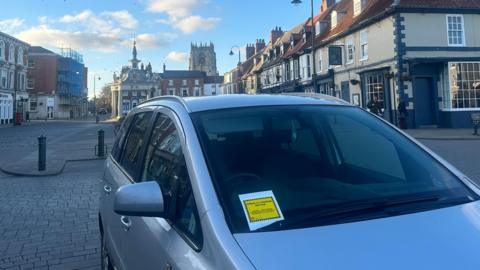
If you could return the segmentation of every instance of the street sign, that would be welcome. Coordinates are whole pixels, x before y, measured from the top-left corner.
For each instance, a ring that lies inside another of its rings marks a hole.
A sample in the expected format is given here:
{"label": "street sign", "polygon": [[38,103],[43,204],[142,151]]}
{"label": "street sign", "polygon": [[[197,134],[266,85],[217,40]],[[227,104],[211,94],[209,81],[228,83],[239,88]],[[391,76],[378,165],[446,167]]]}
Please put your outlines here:
{"label": "street sign", "polygon": [[329,48],[328,46],[329,65],[331,66],[335,66],[342,65],[342,59],[343,61],[342,54],[342,47],[340,46],[330,46]]}

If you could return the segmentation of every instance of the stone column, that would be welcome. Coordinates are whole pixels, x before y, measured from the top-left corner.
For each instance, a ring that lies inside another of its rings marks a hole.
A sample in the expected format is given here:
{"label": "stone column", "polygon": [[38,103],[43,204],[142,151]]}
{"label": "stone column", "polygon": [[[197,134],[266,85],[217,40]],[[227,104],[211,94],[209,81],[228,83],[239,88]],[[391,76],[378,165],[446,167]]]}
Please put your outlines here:
{"label": "stone column", "polygon": [[117,103],[118,112],[117,113],[119,117],[123,115],[123,99],[121,90],[120,89],[117,93],[118,97],[117,98],[118,105]]}

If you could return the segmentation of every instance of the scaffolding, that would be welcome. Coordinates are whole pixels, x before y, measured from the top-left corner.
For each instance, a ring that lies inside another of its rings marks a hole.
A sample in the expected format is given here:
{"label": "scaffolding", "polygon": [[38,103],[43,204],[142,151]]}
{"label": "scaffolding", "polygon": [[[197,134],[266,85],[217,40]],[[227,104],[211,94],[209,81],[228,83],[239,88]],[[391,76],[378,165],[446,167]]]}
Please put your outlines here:
{"label": "scaffolding", "polygon": [[63,57],[72,59],[82,64],[83,64],[83,55],[71,48],[60,48],[60,55]]}

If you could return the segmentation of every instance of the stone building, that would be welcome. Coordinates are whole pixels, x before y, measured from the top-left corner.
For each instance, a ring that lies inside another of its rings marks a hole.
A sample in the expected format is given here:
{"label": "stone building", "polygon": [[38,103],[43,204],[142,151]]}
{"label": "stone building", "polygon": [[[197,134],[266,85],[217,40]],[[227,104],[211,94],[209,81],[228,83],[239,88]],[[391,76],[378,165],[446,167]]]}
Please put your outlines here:
{"label": "stone building", "polygon": [[112,96],[112,118],[116,118],[127,114],[131,109],[135,107],[141,102],[152,97],[161,95],[159,86],[160,78],[160,74],[153,73],[151,64],[150,63],[145,66],[137,57],[137,53],[136,42],[134,42],[132,54],[131,65],[123,67],[119,75],[115,73],[113,77],[113,81],[110,85]]}
{"label": "stone building", "polygon": [[4,33],[0,32],[0,125],[13,123],[16,112],[25,117],[26,112],[28,109],[28,95],[26,91],[26,81],[28,57],[29,44],[26,43]]}
{"label": "stone building", "polygon": [[213,43],[208,44],[201,44],[199,45],[195,44],[191,44],[190,58],[189,63],[189,70],[201,71],[205,72],[207,76],[218,76],[216,61],[216,55]]}

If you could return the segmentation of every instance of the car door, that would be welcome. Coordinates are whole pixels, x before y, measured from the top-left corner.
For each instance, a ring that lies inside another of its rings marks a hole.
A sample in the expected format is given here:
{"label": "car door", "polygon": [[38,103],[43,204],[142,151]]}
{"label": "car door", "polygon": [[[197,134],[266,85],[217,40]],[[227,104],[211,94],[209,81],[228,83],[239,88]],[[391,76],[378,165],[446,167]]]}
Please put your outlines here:
{"label": "car door", "polygon": [[130,184],[139,180],[138,169],[143,160],[143,154],[145,142],[148,139],[146,135],[148,132],[153,113],[153,108],[142,108],[133,115],[128,117],[132,119],[126,128],[120,136],[125,136],[119,138],[111,158],[106,164],[107,168],[104,178],[104,184],[103,191],[105,194],[104,204],[106,208],[102,217],[104,221],[104,233],[107,238],[107,247],[110,253],[111,261],[120,268],[124,268],[123,251],[123,242],[124,232],[128,223],[128,217],[124,217],[117,214],[113,211],[114,199],[114,195],[118,188],[124,185]]}
{"label": "car door", "polygon": [[180,125],[165,112],[159,112],[156,118],[152,134],[146,152],[145,162],[142,171],[142,181],[157,181],[161,187],[165,203],[166,218],[138,217],[131,217],[132,225],[127,233],[125,244],[126,264],[127,269],[207,269],[200,253],[203,242],[200,220],[192,190],[188,171],[183,154],[181,143],[182,139],[179,131]]}

